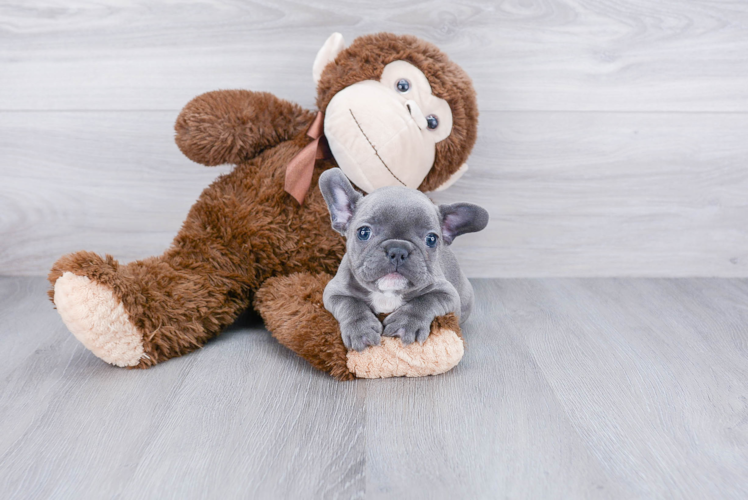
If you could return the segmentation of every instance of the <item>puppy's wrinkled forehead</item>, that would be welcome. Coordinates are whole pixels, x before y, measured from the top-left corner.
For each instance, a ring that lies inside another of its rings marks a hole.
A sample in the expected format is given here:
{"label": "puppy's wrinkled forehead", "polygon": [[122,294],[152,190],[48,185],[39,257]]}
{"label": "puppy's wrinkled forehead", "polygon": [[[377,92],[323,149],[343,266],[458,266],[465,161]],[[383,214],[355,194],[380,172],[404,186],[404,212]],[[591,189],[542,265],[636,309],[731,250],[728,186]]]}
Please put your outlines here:
{"label": "puppy's wrinkled forehead", "polygon": [[356,212],[354,225],[365,223],[393,228],[412,229],[424,229],[437,230],[440,226],[439,222],[438,209],[426,195],[419,191],[398,186],[393,186],[379,189],[363,198]]}

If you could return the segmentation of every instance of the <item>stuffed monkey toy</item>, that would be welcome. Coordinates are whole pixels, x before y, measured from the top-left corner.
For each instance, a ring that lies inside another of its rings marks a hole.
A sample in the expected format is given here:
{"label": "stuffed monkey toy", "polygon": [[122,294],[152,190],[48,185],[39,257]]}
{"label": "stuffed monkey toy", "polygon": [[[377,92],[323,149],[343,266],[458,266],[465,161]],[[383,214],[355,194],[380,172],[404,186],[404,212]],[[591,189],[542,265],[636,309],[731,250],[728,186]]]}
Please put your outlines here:
{"label": "stuffed monkey toy", "polygon": [[250,306],[256,309],[276,338],[316,367],[338,378],[430,375],[445,372],[458,363],[464,351],[457,319],[452,315],[434,319],[430,337],[422,344],[403,346],[397,338],[383,338],[381,345],[349,353],[342,341],[336,320],[322,306],[322,293],[346,250],[342,237],[331,228],[328,210],[316,183],[321,172],[337,165],[363,193],[388,185],[402,185],[428,192],[449,187],[466,169],[466,160],[475,142],[478,114],[474,89],[468,75],[435,46],[418,38],[384,33],[362,36],[347,47],[337,32],[328,39],[314,60],[313,75],[317,85],[316,113],[268,93],[242,90],[214,91],[196,97],[182,109],[175,126],[177,147],[190,159],[207,166],[234,164],[234,170],[218,178],[202,192],[166,253],[123,265],[110,256],[81,251],[61,257],[49,272],[50,296],[68,329],[100,359],[121,367],[146,368],[197,349],[216,336]]}

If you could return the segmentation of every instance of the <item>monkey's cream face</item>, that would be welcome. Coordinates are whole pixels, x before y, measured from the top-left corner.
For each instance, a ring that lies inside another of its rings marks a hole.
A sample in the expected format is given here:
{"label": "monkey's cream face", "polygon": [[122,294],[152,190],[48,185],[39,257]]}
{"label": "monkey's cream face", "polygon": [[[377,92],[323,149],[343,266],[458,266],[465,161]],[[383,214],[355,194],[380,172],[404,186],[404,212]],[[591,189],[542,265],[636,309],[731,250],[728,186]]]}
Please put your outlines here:
{"label": "monkey's cream face", "polygon": [[446,101],[433,95],[429,81],[421,70],[406,61],[395,61],[386,66],[379,81],[367,80],[352,85],[337,93],[328,104],[325,115],[324,124],[325,135],[337,163],[349,179],[367,193],[384,186],[404,186],[416,189],[434,165],[436,144],[449,136],[452,128],[452,113]]}

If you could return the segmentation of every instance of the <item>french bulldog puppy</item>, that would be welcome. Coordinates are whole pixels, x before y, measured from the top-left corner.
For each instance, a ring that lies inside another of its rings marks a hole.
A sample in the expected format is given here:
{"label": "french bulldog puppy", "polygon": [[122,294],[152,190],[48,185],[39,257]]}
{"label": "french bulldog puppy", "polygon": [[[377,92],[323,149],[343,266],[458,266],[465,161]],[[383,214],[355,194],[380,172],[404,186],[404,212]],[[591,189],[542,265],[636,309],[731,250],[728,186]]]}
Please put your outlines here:
{"label": "french bulldog puppy", "polygon": [[[343,341],[347,348],[360,351],[369,346],[380,344],[382,335],[400,338],[404,345],[427,340],[433,318],[452,312],[457,314],[463,323],[471,311],[474,295],[472,286],[462,273],[449,246],[457,235],[483,230],[488,222],[488,214],[484,208],[468,203],[436,206],[426,195],[416,190],[398,186],[384,187],[364,196],[355,190],[340,169],[334,167],[320,175],[319,185],[330,212],[333,228],[346,237],[346,251],[336,275],[328,284],[323,295],[324,305],[339,322]],[[376,316],[383,313],[389,314],[382,323]]]}

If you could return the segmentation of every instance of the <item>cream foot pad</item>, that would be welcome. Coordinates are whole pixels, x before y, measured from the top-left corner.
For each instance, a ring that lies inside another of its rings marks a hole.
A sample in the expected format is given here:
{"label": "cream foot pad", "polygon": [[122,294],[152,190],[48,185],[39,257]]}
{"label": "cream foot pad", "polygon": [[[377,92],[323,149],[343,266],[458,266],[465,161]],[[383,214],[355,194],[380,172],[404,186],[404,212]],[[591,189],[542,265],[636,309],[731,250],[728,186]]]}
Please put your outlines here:
{"label": "cream foot pad", "polygon": [[122,304],[108,287],[92,281],[86,277],[78,276],[70,272],[65,272],[54,284],[54,302],[65,324],[78,340],[95,355],[108,363],[121,367],[137,365],[144,355],[142,335],[131,322]]}
{"label": "cream foot pad", "polygon": [[432,332],[424,344],[416,342],[403,348],[400,339],[388,337],[382,337],[381,345],[368,348],[362,352],[349,351],[347,355],[347,367],[357,378],[415,377],[445,373],[457,365],[464,355],[464,347],[463,340],[452,330],[443,328]]}

